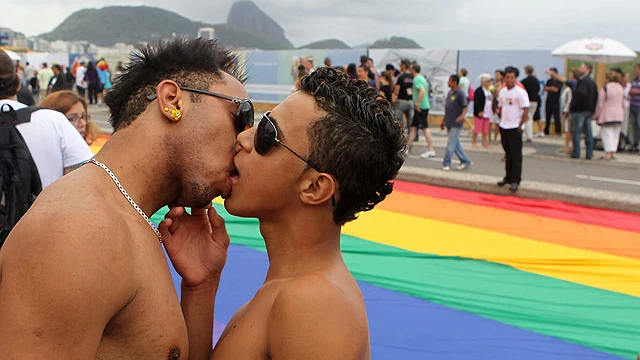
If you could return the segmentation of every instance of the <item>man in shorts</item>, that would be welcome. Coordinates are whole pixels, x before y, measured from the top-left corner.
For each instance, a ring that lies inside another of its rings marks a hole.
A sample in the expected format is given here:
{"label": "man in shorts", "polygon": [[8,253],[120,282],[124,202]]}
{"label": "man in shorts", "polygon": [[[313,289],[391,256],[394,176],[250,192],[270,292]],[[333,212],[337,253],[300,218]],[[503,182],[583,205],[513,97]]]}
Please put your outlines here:
{"label": "man in shorts", "polygon": [[[396,118],[407,130],[409,129],[414,115],[413,90],[413,76],[410,68],[411,64],[409,60],[403,59],[400,64],[401,73],[397,78],[392,99],[393,99],[394,107]],[[403,120],[403,116],[407,121]]]}
{"label": "man in shorts", "polygon": [[[237,170],[230,195],[226,198],[225,207],[232,215],[259,219],[261,234],[265,242],[270,264],[264,283],[252,299],[238,310],[227,325],[213,351],[211,345],[216,285],[206,288],[191,300],[184,312],[194,314],[188,324],[189,334],[209,341],[209,347],[204,346],[196,352],[210,359],[289,359],[363,360],[370,358],[368,325],[365,307],[360,289],[344,263],[340,250],[341,226],[355,219],[358,212],[370,210],[392,192],[392,181],[403,164],[404,134],[388,102],[364,82],[352,80],[330,68],[322,68],[302,79],[300,89],[265,115],[258,126],[239,135],[234,162]],[[216,270],[224,264],[228,239],[222,218],[212,209],[189,215],[182,207],[174,207],[160,226],[168,245],[188,250],[173,253],[176,260],[189,266],[175,268],[189,282],[218,284],[220,273]],[[219,244],[219,252],[202,253],[199,244]],[[219,264],[212,272],[203,270],[208,268],[215,258]]]}
{"label": "man in shorts", "polygon": [[430,107],[428,83],[425,77],[420,74],[421,69],[419,64],[413,63],[411,66],[411,70],[413,77],[413,86],[412,97],[414,105],[414,115],[411,124],[407,154],[411,152],[412,146],[418,130],[421,129],[426,139],[428,148],[427,151],[420,155],[421,158],[428,158],[437,156],[435,151],[434,151],[431,132],[428,126],[428,115]]}

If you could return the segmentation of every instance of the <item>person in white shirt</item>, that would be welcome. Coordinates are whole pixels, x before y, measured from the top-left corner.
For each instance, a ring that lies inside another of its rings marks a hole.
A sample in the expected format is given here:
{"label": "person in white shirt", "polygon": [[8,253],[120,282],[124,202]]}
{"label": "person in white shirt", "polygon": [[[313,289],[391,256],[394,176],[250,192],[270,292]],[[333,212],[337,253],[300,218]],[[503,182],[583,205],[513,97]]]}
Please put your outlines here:
{"label": "person in white shirt", "polygon": [[[30,122],[17,125],[16,127],[22,136],[28,148],[37,167],[43,189],[67,173],[73,170],[92,158],[93,153],[78,132],[63,114],[52,110],[43,109],[32,112]],[[17,93],[20,86],[14,66],[10,59],[4,52],[0,52],[0,109],[5,103],[17,110],[27,106],[17,101]]]}
{"label": "person in white shirt", "polygon": [[[26,82],[29,88],[29,86],[33,86],[33,83],[37,85],[37,81],[32,83],[32,79],[36,77],[37,72],[33,65],[32,65],[28,62],[26,62],[26,65],[24,73]],[[34,88],[29,89],[33,92]]]}
{"label": "person in white shirt", "polygon": [[85,62],[84,61],[80,63],[80,65],[76,70],[76,77],[75,75],[76,81],[75,80],[76,89],[77,91],[79,96],[84,99],[85,97],[85,93],[87,85],[87,83],[84,79],[87,70],[87,66]]}
{"label": "person in white shirt", "polygon": [[49,68],[46,62],[42,64],[42,68],[38,71],[38,75],[39,91],[39,98],[43,99],[48,93],[49,85],[51,79],[54,75],[53,71]]}
{"label": "person in white shirt", "polygon": [[503,186],[510,183],[509,191],[517,192],[521,180],[522,168],[522,129],[528,119],[528,109],[530,105],[528,93],[523,89],[516,85],[516,75],[519,71],[513,67],[507,67],[505,70],[505,83],[506,87],[499,92],[499,106],[498,110],[501,114],[500,128],[502,144],[506,155],[505,164],[506,174],[504,178],[498,182],[498,186]]}

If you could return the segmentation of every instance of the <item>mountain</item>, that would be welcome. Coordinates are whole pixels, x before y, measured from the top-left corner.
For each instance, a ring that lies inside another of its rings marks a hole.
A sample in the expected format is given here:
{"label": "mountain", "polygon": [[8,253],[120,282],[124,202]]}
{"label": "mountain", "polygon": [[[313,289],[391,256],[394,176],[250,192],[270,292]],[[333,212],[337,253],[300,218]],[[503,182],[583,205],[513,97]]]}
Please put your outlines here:
{"label": "mountain", "polygon": [[293,46],[284,44],[280,41],[260,33],[256,33],[249,30],[226,24],[218,24],[213,26],[215,30],[215,37],[221,42],[226,45],[238,48],[247,48],[251,49],[255,48],[265,50],[278,50],[291,48]]}
{"label": "mountain", "polygon": [[314,42],[300,47],[298,48],[302,49],[350,49],[352,48],[342,41],[337,39],[328,39]]}
{"label": "mountain", "polygon": [[176,13],[157,8],[145,6],[130,7],[126,6],[112,6],[99,9],[83,9],[72,14],[61,24],[51,32],[39,36],[46,40],[85,41],[101,46],[111,46],[119,42],[130,44],[135,44],[143,42],[154,42],[158,40],[171,38],[173,35],[195,37],[200,27],[213,27],[215,31],[215,36],[218,40],[226,45],[241,48],[256,48],[270,50],[292,48],[290,43],[271,37],[267,34],[253,31],[229,24],[221,24],[213,25],[192,21]]}
{"label": "mountain", "polygon": [[[211,25],[206,23],[193,21],[176,13],[158,8],[146,6],[110,6],[99,9],[84,9],[73,13],[51,32],[39,35],[45,40],[84,41],[101,46],[111,46],[116,43],[137,44],[143,42],[150,43],[175,36],[195,37],[200,27],[214,27],[215,37],[225,45],[238,48],[254,48],[266,50],[293,49],[293,45],[286,37],[282,27],[251,1],[238,1],[232,5],[228,15],[226,24]],[[421,48],[415,41],[401,36],[377,41],[368,48]],[[302,47],[309,49],[351,49],[348,45],[337,39],[329,39],[308,44]]]}
{"label": "mountain", "polygon": [[375,41],[369,48],[406,49],[417,48],[415,49],[423,48],[413,40],[408,38],[392,36],[390,39],[383,39]]}
{"label": "mountain", "polygon": [[100,46],[110,46],[119,42],[130,44],[135,44],[141,42],[153,42],[160,39],[171,38],[173,33],[177,35],[195,36],[199,28],[208,25],[198,22],[194,22],[178,14],[157,8],[144,6],[131,7],[119,6],[112,6],[99,9],[83,9],[72,14],[51,32],[39,36],[47,40],[63,40],[68,41],[85,40]]}
{"label": "mountain", "polygon": [[250,1],[238,1],[233,4],[228,14],[227,20],[227,24],[259,34],[262,34],[271,39],[281,44],[281,49],[290,49],[294,47],[286,37],[283,28],[256,5]]}

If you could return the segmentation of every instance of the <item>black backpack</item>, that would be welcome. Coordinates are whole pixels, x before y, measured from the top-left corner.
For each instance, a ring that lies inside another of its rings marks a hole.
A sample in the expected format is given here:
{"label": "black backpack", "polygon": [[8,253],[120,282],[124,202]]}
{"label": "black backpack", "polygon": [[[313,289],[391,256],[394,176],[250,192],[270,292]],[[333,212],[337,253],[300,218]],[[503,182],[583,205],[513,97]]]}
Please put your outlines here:
{"label": "black backpack", "polygon": [[15,225],[26,212],[42,189],[40,177],[34,161],[26,144],[16,125],[29,122],[32,113],[43,108],[37,107],[28,107],[16,111],[8,104],[3,104],[0,108],[0,248]]}

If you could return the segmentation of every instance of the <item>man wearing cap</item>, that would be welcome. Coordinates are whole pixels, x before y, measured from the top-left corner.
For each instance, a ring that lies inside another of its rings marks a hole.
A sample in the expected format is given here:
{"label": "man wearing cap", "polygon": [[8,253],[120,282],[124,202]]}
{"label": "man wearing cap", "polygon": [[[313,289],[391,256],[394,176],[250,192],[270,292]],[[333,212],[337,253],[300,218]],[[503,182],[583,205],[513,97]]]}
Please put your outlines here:
{"label": "man wearing cap", "polygon": [[[562,89],[563,83],[551,74],[551,78],[547,82],[544,88],[544,90],[547,94],[545,106],[545,117],[546,123],[544,131],[545,135],[550,135],[550,130],[551,119],[553,116],[554,122],[556,136],[561,136],[560,102],[560,96]],[[550,68],[549,72],[553,73],[555,75],[559,74],[557,68]]]}

